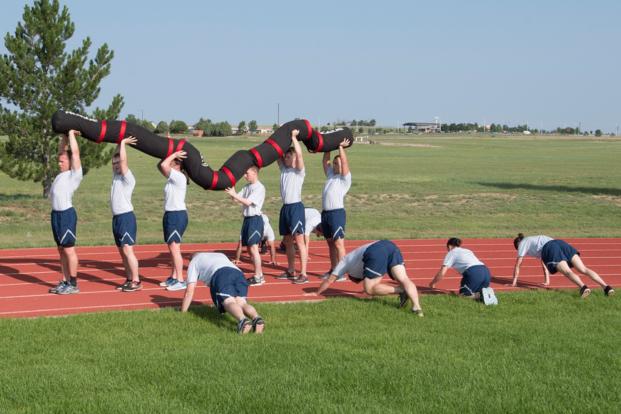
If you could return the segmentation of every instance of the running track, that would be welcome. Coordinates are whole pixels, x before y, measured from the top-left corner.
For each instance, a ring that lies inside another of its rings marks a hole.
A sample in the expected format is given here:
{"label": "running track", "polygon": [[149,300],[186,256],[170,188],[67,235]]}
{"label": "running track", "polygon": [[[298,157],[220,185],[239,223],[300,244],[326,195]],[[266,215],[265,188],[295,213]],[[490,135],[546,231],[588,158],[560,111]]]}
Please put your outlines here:
{"label": "running track", "polygon": [[[92,312],[154,308],[180,305],[184,291],[168,292],[157,285],[169,275],[169,258],[165,245],[144,245],[135,247],[144,287],[140,292],[124,293],[114,289],[126,279],[116,247],[77,247],[80,262],[78,275],[80,294],[64,296],[49,294],[47,290],[60,280],[58,255],[55,248],[0,250],[0,317],[30,317]],[[284,270],[285,256],[278,253],[279,267],[264,265],[266,285],[250,288],[249,299],[253,302],[284,302],[318,300],[323,298],[308,296],[308,293],[316,290],[320,283],[319,276],[329,268],[328,248],[323,241],[314,238],[311,243],[311,254],[308,266],[311,283],[295,286],[291,282],[274,279]],[[422,293],[431,293],[427,286],[439,267],[446,252],[444,239],[424,240],[396,240],[403,254],[409,276],[415,282]],[[493,276],[492,287],[498,291],[514,290],[510,283],[516,253],[510,239],[464,239],[464,247],[472,249],[490,268]],[[586,265],[595,269],[610,285],[621,287],[621,239],[566,239],[579,250]],[[526,258],[521,269],[520,288],[543,289],[540,284],[543,278],[540,264],[534,259]],[[186,267],[192,253],[199,251],[220,251],[233,258],[235,245],[231,243],[211,244],[183,244],[183,250]],[[363,296],[361,286],[348,281],[333,284],[326,296]],[[458,288],[460,276],[451,270],[439,285],[439,289],[454,290]],[[195,293],[194,304],[211,304],[209,289],[200,283]],[[550,288],[555,289],[574,288],[570,281],[561,275],[553,275]],[[349,240],[345,243],[348,251],[366,242]],[[246,260],[240,266],[247,276],[251,276],[251,266]],[[596,284],[583,276],[583,281],[593,288]],[[266,261],[270,255],[263,255]]]}

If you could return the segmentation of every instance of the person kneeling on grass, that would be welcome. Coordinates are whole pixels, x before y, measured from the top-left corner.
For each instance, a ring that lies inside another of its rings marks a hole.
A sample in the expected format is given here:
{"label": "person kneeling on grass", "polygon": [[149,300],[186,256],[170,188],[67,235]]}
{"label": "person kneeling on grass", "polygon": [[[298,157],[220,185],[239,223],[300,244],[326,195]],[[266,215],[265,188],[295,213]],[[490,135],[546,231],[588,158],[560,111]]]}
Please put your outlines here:
{"label": "person kneeling on grass", "polygon": [[246,302],[249,283],[245,280],[242,272],[223,253],[195,253],[189,263],[186,280],[187,286],[181,309],[182,312],[187,312],[192,301],[196,285],[199,280],[209,286],[213,303],[221,314],[227,312],[238,320],[237,333],[246,334],[252,330],[257,333],[262,333],[264,329],[264,320],[257,312],[254,307]]}
{"label": "person kneeling on grass", "polygon": [[580,253],[573,246],[562,240],[556,240],[544,235],[525,237],[521,232],[514,240],[514,246],[518,253],[513,274],[512,286],[517,286],[520,269],[521,264],[525,256],[535,257],[541,260],[543,266],[544,276],[544,286],[549,285],[549,274],[560,272],[579,287],[579,291],[581,298],[585,298],[590,295],[591,291],[571,269],[573,268],[580,273],[586,275],[602,287],[606,296],[612,296],[615,290],[609,285],[595,272],[585,266],[580,257]]}
{"label": "person kneeling on grass", "polygon": [[[331,275],[322,282],[316,294],[320,295],[335,281],[347,273],[352,281],[356,283],[363,282],[364,290],[368,295],[380,296],[398,294],[400,299],[399,308],[404,307],[410,298],[413,304],[412,311],[422,318],[423,313],[420,305],[416,286],[408,277],[401,252],[395,244],[388,240],[381,240],[360,246],[343,257],[332,271]],[[384,274],[388,274],[390,278],[398,282],[400,286],[389,285],[381,282]]]}
{"label": "person kneeling on grass", "polygon": [[453,268],[462,275],[459,292],[460,295],[477,300],[482,300],[486,305],[497,304],[497,299],[492,288],[489,287],[491,278],[491,274],[487,266],[476,257],[472,251],[461,247],[462,241],[458,238],[450,238],[446,245],[448,252],[440,269],[429,284],[430,288],[434,289],[437,283],[441,281],[444,277],[449,268]]}

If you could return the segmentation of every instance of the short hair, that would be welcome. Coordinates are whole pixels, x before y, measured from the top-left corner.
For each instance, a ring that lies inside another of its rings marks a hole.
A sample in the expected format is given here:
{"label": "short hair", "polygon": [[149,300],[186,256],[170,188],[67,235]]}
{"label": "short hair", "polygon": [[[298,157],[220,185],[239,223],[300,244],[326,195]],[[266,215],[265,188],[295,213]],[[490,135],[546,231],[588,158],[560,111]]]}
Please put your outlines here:
{"label": "short hair", "polygon": [[462,240],[458,238],[454,237],[453,237],[449,239],[448,240],[446,244],[448,248],[450,246],[456,247],[460,247],[462,243]]}
{"label": "short hair", "polygon": [[251,170],[256,171],[254,172],[258,174],[259,170],[259,168],[257,166],[253,165],[249,167],[248,170]]}
{"label": "short hair", "polygon": [[295,148],[293,147],[289,147],[285,153],[285,155],[288,154],[295,154]]}
{"label": "short hair", "polygon": [[517,237],[515,238],[513,242],[514,246],[515,249],[517,250],[520,243],[524,238],[525,237],[523,233],[519,233]]}

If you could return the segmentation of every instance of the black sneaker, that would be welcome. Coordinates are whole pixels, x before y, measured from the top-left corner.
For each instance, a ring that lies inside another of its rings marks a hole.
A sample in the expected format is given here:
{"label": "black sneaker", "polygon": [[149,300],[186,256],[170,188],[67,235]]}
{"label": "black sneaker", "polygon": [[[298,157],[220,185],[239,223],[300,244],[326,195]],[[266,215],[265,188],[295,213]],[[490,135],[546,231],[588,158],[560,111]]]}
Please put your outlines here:
{"label": "black sneaker", "polygon": [[586,286],[588,285],[583,285],[580,289],[580,296],[581,298],[585,298],[589,296],[591,292],[591,290]]}
{"label": "black sneaker", "polygon": [[140,281],[136,283],[132,282],[131,282],[126,286],[122,288],[122,292],[131,292],[138,291],[142,289],[142,285]]}
{"label": "black sneaker", "polygon": [[407,292],[403,291],[399,293],[399,308],[404,308],[407,303],[409,299]]}
{"label": "black sneaker", "polygon": [[130,286],[132,282],[131,280],[126,280],[124,283],[116,287],[116,290],[122,290],[126,287]]}
{"label": "black sneaker", "polygon": [[613,288],[609,285],[608,285],[604,288],[604,292],[605,296],[610,296],[614,295],[615,292]]}
{"label": "black sneaker", "polygon": [[276,250],[281,253],[286,253],[286,248],[283,242],[281,242],[279,246],[278,246]]}
{"label": "black sneaker", "polygon": [[245,334],[249,333],[252,328],[252,324],[250,320],[249,319],[244,317],[243,319],[238,322],[237,327],[237,333],[240,334]]}
{"label": "black sneaker", "polygon": [[262,317],[260,316],[256,316],[252,321],[252,329],[254,333],[260,334],[263,332],[265,323]]}
{"label": "black sneaker", "polygon": [[276,277],[277,279],[282,280],[294,280],[296,279],[295,275],[289,272],[290,271],[285,271],[280,275]]}
{"label": "black sneaker", "polygon": [[255,286],[259,286],[265,284],[265,280],[263,276],[259,276],[255,275],[255,276],[248,278],[246,280],[249,284]]}
{"label": "black sneaker", "polygon": [[266,254],[268,251],[267,244],[265,240],[262,240],[260,244],[260,254]]}

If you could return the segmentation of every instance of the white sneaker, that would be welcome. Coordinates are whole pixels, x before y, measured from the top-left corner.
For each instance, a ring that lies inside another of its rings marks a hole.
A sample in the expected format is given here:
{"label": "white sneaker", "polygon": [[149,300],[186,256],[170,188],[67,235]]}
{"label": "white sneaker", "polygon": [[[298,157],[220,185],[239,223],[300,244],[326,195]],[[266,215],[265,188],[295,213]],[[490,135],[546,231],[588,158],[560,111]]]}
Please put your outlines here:
{"label": "white sneaker", "polygon": [[166,290],[170,291],[174,291],[183,290],[187,288],[186,282],[185,281],[181,282],[177,280],[175,283],[166,287]]}
{"label": "white sneaker", "polygon": [[265,280],[263,276],[254,275],[253,277],[246,279],[249,284],[253,286],[259,286],[265,284]]}
{"label": "white sneaker", "polygon": [[482,298],[483,301],[485,305],[496,305],[498,304],[498,300],[495,294],[493,289],[488,287],[489,288],[483,288],[481,292]]}

